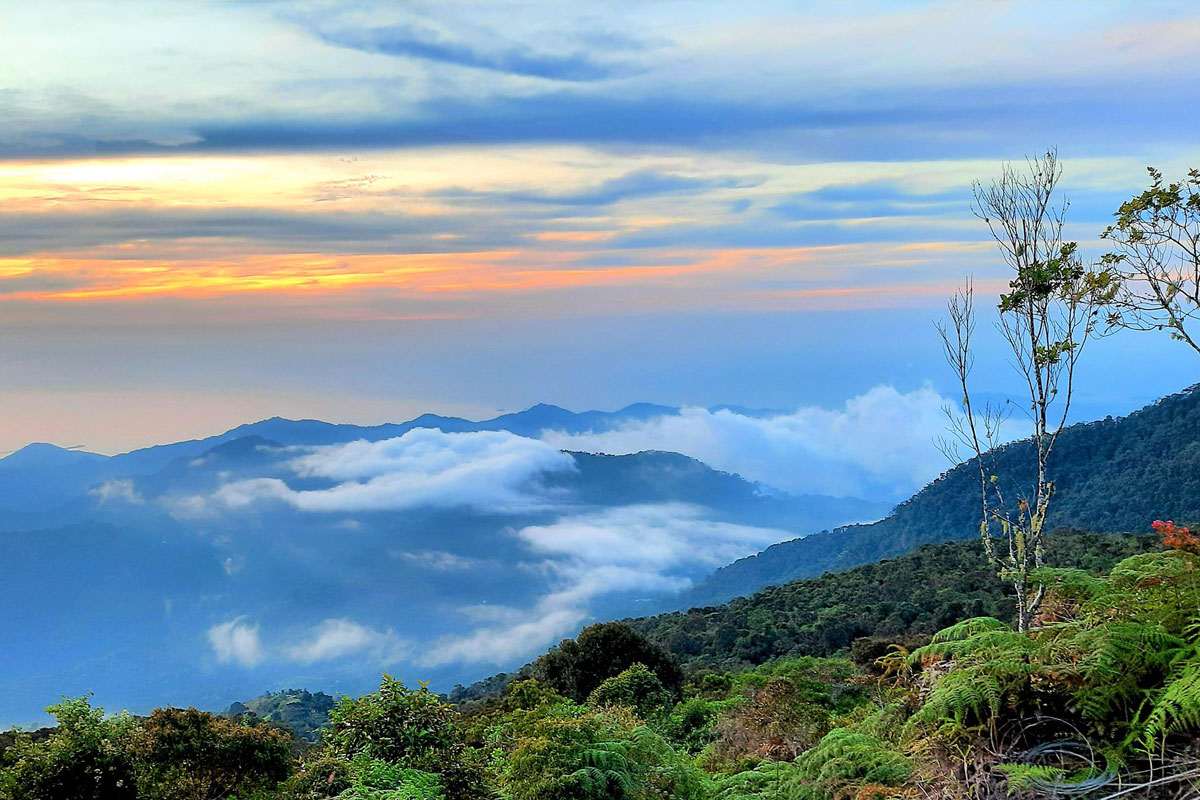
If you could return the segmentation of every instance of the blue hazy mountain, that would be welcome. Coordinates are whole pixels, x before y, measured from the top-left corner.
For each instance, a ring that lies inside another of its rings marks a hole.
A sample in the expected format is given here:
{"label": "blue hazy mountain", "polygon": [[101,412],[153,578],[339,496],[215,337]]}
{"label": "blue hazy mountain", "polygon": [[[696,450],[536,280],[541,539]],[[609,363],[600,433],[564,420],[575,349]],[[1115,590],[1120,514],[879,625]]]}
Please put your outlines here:
{"label": "blue hazy mountain", "polygon": [[[643,403],[617,412],[572,412],[546,404],[481,422],[428,415],[403,423],[367,427],[275,418],[240,426],[215,437],[156,446],[113,457],[36,444],[0,460],[0,602],[9,610],[0,627],[0,725],[36,722],[41,708],[63,695],[93,692],[104,707],[142,710],[165,702],[218,708],[269,689],[297,686],[332,692],[367,690],[384,669],[443,688],[511,667],[590,620],[673,609],[678,591],[721,565],[768,544],[853,521],[878,519],[887,507],[861,499],[789,495],[675,453],[651,452],[617,456],[560,452],[531,437],[549,428],[582,433],[672,411]],[[500,656],[468,638],[476,630],[528,632],[566,612],[552,632]],[[410,471],[443,461],[476,438],[496,449],[460,458],[417,488],[425,494],[400,502],[413,488]],[[347,478],[339,472],[350,455],[384,471],[382,502],[373,474]],[[680,553],[679,559],[623,532],[626,525],[641,525]],[[336,457],[325,473],[305,466],[312,455]],[[421,436],[422,444],[397,456],[393,443]],[[453,659],[430,657],[466,636]],[[517,474],[528,457],[548,464]],[[420,431],[422,427],[466,436],[460,440]]]}
{"label": "blue hazy mountain", "polygon": [[0,509],[23,512],[54,510],[107,479],[152,474],[176,460],[196,457],[225,442],[256,436],[283,445],[330,445],[358,440],[377,441],[397,437],[415,428],[431,428],[448,432],[507,431],[523,436],[536,436],[545,430],[559,430],[569,433],[600,432],[630,422],[678,412],[676,408],[639,402],[614,412],[598,411],[573,412],[551,404],[537,404],[525,410],[479,421],[427,413],[406,422],[366,426],[332,423],[310,419],[294,420],[275,417],[239,426],[214,436],[142,448],[112,457],[43,443],[33,443],[0,459]]}

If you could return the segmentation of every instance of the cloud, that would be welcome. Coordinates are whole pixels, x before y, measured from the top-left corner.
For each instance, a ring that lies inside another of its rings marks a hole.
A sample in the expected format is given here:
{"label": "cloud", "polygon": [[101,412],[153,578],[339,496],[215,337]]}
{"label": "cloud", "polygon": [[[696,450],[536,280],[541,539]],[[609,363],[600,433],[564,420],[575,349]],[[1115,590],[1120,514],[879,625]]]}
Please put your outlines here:
{"label": "cloud", "polygon": [[694,576],[794,536],[786,531],[727,523],[708,519],[709,510],[687,503],[635,505],[565,516],[548,525],[527,526],[514,534],[533,554],[544,558],[536,566],[551,577],[551,590],[526,609],[473,606],[463,610],[468,618],[486,623],[465,635],[445,637],[426,649],[419,662],[426,667],[452,663],[503,664],[535,653],[571,632],[592,615],[596,600],[619,593],[641,592],[659,594],[686,589]]}
{"label": "cloud", "polygon": [[292,472],[303,478],[336,481],[329,489],[296,490],[279,478],[258,478],[228,483],[212,496],[217,505],[236,510],[263,501],[283,502],[303,511],[324,512],[382,511],[422,507],[466,507],[492,511],[511,511],[544,508],[555,503],[551,493],[539,481],[545,474],[575,470],[574,458],[543,442],[504,432],[445,433],[434,429],[414,429],[399,437],[373,442],[359,441],[341,445],[312,448],[288,462]]}
{"label": "cloud", "polygon": [[437,196],[450,199],[485,199],[491,201],[572,206],[598,206],[609,205],[625,200],[677,194],[692,194],[713,189],[750,188],[758,185],[762,181],[731,177],[696,177],[650,169],[634,171],[577,191],[557,193],[533,191],[483,192],[458,188],[447,189],[437,192]]}
{"label": "cloud", "polygon": [[408,562],[433,571],[445,572],[470,570],[480,564],[480,560],[461,556],[449,552],[438,550],[421,550],[419,551],[389,551],[389,555],[400,560]]}
{"label": "cloud", "polygon": [[656,580],[660,574],[699,564],[718,566],[734,560],[744,554],[789,536],[788,532],[709,520],[705,517],[707,509],[677,502],[619,507],[589,514],[567,516],[550,525],[527,526],[516,535],[536,553],[568,559],[572,565],[630,568]]}
{"label": "cloud", "polygon": [[213,626],[206,632],[209,643],[219,663],[233,663],[245,667],[253,667],[264,661],[265,653],[259,635],[259,626],[248,623],[244,617],[239,617]]}
{"label": "cloud", "polygon": [[113,479],[100,484],[89,491],[89,494],[96,498],[101,505],[113,502],[121,502],[136,505],[140,505],[145,502],[144,497],[138,492],[134,483],[131,479]]}
{"label": "cloud", "polygon": [[382,631],[366,627],[351,619],[325,619],[312,630],[307,638],[283,648],[283,655],[290,660],[306,664],[343,658],[350,656],[367,657],[377,664],[384,665],[403,660],[409,652],[409,645],[398,637],[393,630]]}
{"label": "cloud", "polygon": [[882,217],[943,216],[952,213],[959,218],[970,214],[971,189],[966,185],[957,190],[923,193],[908,191],[895,182],[885,181],[870,181],[860,183],[831,185],[809,192],[796,195],[771,207],[771,211],[788,219],[816,220],[856,219]]}
{"label": "cloud", "polygon": [[602,80],[630,72],[629,68],[599,60],[580,52],[557,54],[534,51],[527,47],[509,48],[494,46],[497,38],[493,33],[489,45],[478,45],[450,38],[430,27],[411,24],[397,24],[376,27],[358,28],[343,27],[317,32],[323,41],[336,46],[393,56],[422,59],[456,66],[559,81],[581,82]]}
{"label": "cloud", "polygon": [[513,622],[498,626],[479,628],[466,635],[440,639],[424,650],[419,662],[422,666],[433,667],[454,663],[472,663],[505,664],[528,656],[575,631],[587,617],[587,612],[579,608],[555,608],[539,607],[526,614],[519,614]]}
{"label": "cloud", "polygon": [[730,410],[682,409],[680,413],[637,421],[606,432],[575,434],[552,431],[543,433],[542,439],[562,449],[619,454],[655,449],[685,453],[714,467],[793,492],[895,499],[904,498],[948,467],[935,442],[945,431],[946,421],[942,410],[949,402],[930,387],[903,393],[890,386],[878,386],[847,401],[841,409],[806,407],[773,416],[749,416]]}

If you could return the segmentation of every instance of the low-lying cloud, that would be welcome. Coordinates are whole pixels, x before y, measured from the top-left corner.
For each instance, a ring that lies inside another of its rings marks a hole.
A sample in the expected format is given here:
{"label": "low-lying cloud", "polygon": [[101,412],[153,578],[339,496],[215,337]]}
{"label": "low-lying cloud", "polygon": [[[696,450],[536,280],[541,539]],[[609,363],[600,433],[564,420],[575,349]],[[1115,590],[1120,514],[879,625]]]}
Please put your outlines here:
{"label": "low-lying cloud", "polygon": [[382,667],[404,660],[410,653],[411,645],[391,629],[376,629],[347,618],[333,618],[324,620],[298,636],[265,644],[258,624],[250,622],[244,615],[209,627],[207,637],[214,656],[219,663],[251,668],[267,661],[283,661],[305,664],[355,658]]}
{"label": "low-lying cloud", "polygon": [[388,664],[401,660],[408,654],[409,646],[394,631],[373,629],[349,619],[327,619],[315,627],[306,638],[284,648],[283,653],[290,660],[305,664],[339,659],[350,656],[365,657],[377,664]]}
{"label": "low-lying cloud", "polygon": [[421,507],[465,507],[493,511],[537,510],[553,503],[550,494],[543,489],[539,479],[546,474],[575,470],[574,458],[550,444],[501,431],[491,432],[447,433],[431,429],[415,429],[397,437],[376,442],[358,441],[346,444],[307,448],[287,464],[298,477],[326,479],[337,482],[331,488],[294,489],[280,478],[256,478],[224,484],[212,497],[219,506],[236,510],[263,501],[282,502],[304,511],[323,512],[390,511]]}
{"label": "low-lying cloud", "polygon": [[623,454],[652,449],[680,452],[696,458],[713,467],[792,492],[902,500],[944,470],[947,465],[935,442],[947,429],[943,410],[949,401],[927,386],[904,394],[890,386],[878,386],[846,402],[839,410],[805,406],[789,413],[757,417],[730,410],[682,409],[679,413],[629,423],[609,431],[575,434],[558,431],[545,432],[541,438],[559,449]]}
{"label": "low-lying cloud", "polygon": [[[464,636],[443,637],[419,661],[424,667],[450,663],[481,663],[502,664],[536,653],[571,632],[592,616],[593,603],[607,595],[634,592],[657,594],[687,589],[693,576],[758,551],[771,544],[793,536],[786,531],[713,521],[707,508],[680,503],[625,506],[588,513],[566,515],[551,524],[527,526],[514,533],[532,554],[543,558],[536,566],[550,575],[552,589],[527,608],[488,608],[484,624]],[[479,620],[479,608],[465,609],[467,615]]]}

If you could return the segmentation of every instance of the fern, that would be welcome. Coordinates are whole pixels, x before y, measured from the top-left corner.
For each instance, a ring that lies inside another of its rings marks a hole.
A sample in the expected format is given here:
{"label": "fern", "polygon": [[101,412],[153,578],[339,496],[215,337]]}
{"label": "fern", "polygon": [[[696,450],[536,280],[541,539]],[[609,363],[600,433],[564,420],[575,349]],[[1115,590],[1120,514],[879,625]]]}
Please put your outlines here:
{"label": "fern", "polygon": [[998,764],[994,769],[1007,777],[1007,790],[1010,795],[1018,791],[1025,791],[1037,789],[1042,785],[1056,784],[1064,780],[1065,774],[1063,769],[1046,765],[1020,764]]}
{"label": "fern", "polygon": [[931,642],[935,644],[968,639],[978,634],[991,631],[1012,631],[1011,626],[993,617],[976,617],[964,620],[940,631],[932,637]]}
{"label": "fern", "polygon": [[779,794],[783,800],[803,800],[830,797],[848,794],[847,790],[868,785],[899,786],[909,779],[913,770],[911,762],[901,753],[894,750],[877,737],[846,728],[838,728],[830,732],[813,748],[795,760],[795,772],[783,785]]}
{"label": "fern", "polygon": [[1189,658],[1180,661],[1173,669],[1165,686],[1153,701],[1142,735],[1143,746],[1151,752],[1170,735],[1186,731],[1200,730],[1200,645],[1192,648]]}

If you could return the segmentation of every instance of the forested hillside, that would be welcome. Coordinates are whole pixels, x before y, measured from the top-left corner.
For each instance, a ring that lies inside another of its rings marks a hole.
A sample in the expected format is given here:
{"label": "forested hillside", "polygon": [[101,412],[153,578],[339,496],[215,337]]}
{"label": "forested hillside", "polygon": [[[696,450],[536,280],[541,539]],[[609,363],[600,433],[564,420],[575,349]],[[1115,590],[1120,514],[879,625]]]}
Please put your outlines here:
{"label": "forested hillside", "polygon": [[[1049,476],[1056,486],[1047,525],[1097,531],[1145,530],[1153,518],[1200,519],[1200,387],[1193,386],[1127,416],[1074,425],[1063,431],[1049,465]],[[780,544],[719,570],[686,597],[692,605],[708,604],[751,593],[760,588],[863,564],[907,552],[923,544],[977,536],[979,482],[974,458],[944,474],[877,523],[849,526]],[[1029,482],[1032,462],[1027,441],[1002,446],[994,455],[995,471],[1014,499]]]}
{"label": "forested hillside", "polygon": [[[752,596],[734,599],[727,604],[630,620],[628,624],[664,648],[690,669],[745,667],[783,656],[830,655],[846,650],[863,637],[889,642],[918,640],[965,618],[983,616],[1007,619],[1013,615],[1012,589],[997,578],[976,541],[959,541],[923,546],[904,556],[762,590]],[[1158,546],[1155,536],[1061,532],[1047,538],[1048,563],[1102,573],[1122,559]]]}

